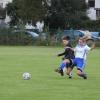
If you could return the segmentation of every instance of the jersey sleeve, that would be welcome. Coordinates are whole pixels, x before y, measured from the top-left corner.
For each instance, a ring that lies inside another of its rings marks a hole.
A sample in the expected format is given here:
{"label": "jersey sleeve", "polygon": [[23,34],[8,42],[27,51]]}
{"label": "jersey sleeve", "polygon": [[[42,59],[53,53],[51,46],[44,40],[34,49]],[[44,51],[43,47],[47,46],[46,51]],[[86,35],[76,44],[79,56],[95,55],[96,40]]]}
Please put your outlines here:
{"label": "jersey sleeve", "polygon": [[65,55],[65,51],[62,53],[58,54],[58,56],[62,56]]}
{"label": "jersey sleeve", "polygon": [[87,45],[86,46],[86,50],[89,51],[92,49]]}
{"label": "jersey sleeve", "polygon": [[58,56],[60,56],[67,55],[69,50],[71,49],[68,47],[64,49],[66,50],[62,53],[58,54]]}
{"label": "jersey sleeve", "polygon": [[77,46],[74,48],[74,52],[76,52]]}

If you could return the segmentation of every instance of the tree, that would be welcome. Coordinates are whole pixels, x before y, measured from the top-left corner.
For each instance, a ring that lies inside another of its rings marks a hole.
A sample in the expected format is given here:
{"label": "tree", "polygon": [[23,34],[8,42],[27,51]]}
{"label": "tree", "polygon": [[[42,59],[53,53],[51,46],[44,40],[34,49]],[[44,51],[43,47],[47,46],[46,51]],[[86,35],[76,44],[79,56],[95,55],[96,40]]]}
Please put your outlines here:
{"label": "tree", "polygon": [[6,13],[5,9],[0,7],[0,19],[4,19],[6,14]]}
{"label": "tree", "polygon": [[11,19],[10,25],[13,26],[11,25],[16,25],[19,19],[17,12],[17,8],[18,9],[16,5],[13,3],[9,3],[6,8],[7,12],[7,13],[11,18]]}
{"label": "tree", "polygon": [[15,25],[17,21],[18,23],[18,20],[20,20],[24,22],[25,23],[29,21],[36,22],[38,20],[42,19],[43,18],[45,14],[45,10],[42,5],[42,1],[40,0],[13,0],[13,2],[9,4],[8,5],[7,7],[8,15],[10,15],[13,21],[14,18],[15,22],[14,21]]}
{"label": "tree", "polygon": [[78,27],[77,25],[82,21],[87,19],[86,15],[86,11],[87,7],[85,3],[85,0],[13,0],[13,2],[7,6],[8,11],[8,15],[10,15],[12,19],[12,23],[14,24],[15,22],[15,24],[19,22],[19,20],[25,23],[29,21],[33,22],[33,23],[37,21],[38,20],[44,19],[46,24],[47,25],[51,28],[57,29],[60,28],[64,29],[70,27]]}
{"label": "tree", "polygon": [[52,28],[59,28],[57,27],[63,28],[70,27],[68,26],[72,27],[79,23],[83,20],[87,19],[86,15],[86,11],[87,7],[85,3],[85,0],[51,0],[51,8],[50,6],[48,12],[49,10],[49,12],[46,18],[46,20],[45,20],[48,25]]}

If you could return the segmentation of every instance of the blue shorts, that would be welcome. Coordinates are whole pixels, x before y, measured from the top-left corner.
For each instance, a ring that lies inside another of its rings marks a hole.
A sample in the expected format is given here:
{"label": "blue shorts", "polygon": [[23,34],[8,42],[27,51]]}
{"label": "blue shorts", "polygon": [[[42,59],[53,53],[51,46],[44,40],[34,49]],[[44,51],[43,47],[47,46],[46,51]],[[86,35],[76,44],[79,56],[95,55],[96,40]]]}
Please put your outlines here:
{"label": "blue shorts", "polygon": [[83,70],[85,66],[85,62],[84,59],[80,58],[76,58],[72,60],[73,64],[73,65],[77,67],[77,69]]}

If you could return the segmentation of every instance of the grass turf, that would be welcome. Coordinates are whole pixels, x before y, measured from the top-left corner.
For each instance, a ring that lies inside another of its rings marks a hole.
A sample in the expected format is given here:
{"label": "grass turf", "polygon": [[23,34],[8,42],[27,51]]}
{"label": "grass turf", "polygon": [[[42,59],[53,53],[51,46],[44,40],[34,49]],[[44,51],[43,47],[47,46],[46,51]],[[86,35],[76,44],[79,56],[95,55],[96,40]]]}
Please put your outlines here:
{"label": "grass turf", "polygon": [[[18,47],[5,47],[1,46],[0,49],[0,100],[100,100],[100,49],[96,49],[89,54],[86,68],[85,72],[86,71],[88,75],[88,79],[86,80],[84,80],[80,78],[76,75],[76,69],[74,69],[73,74],[73,79],[68,79],[66,75],[63,77],[62,77],[58,74],[54,72],[54,69],[57,68],[61,60],[61,59],[56,57],[56,54],[64,49],[60,48],[44,47]],[[28,72],[31,73],[32,78],[29,80],[24,80],[22,79],[22,75],[24,72]]]}

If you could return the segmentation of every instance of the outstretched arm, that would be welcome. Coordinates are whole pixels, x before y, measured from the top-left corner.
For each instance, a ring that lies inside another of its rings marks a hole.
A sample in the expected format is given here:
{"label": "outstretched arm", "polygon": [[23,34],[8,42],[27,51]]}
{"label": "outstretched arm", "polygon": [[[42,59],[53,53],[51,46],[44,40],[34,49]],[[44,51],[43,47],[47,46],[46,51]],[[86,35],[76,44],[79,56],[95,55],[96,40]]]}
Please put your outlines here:
{"label": "outstretched arm", "polygon": [[58,56],[62,56],[66,54],[65,50],[64,52],[57,55]]}
{"label": "outstretched arm", "polygon": [[94,42],[90,50],[92,50],[96,47],[95,42]]}
{"label": "outstretched arm", "polygon": [[58,56],[62,56],[66,54],[68,54],[69,50],[75,51],[74,50],[74,49],[70,47],[66,47],[65,51],[62,53],[58,54]]}

